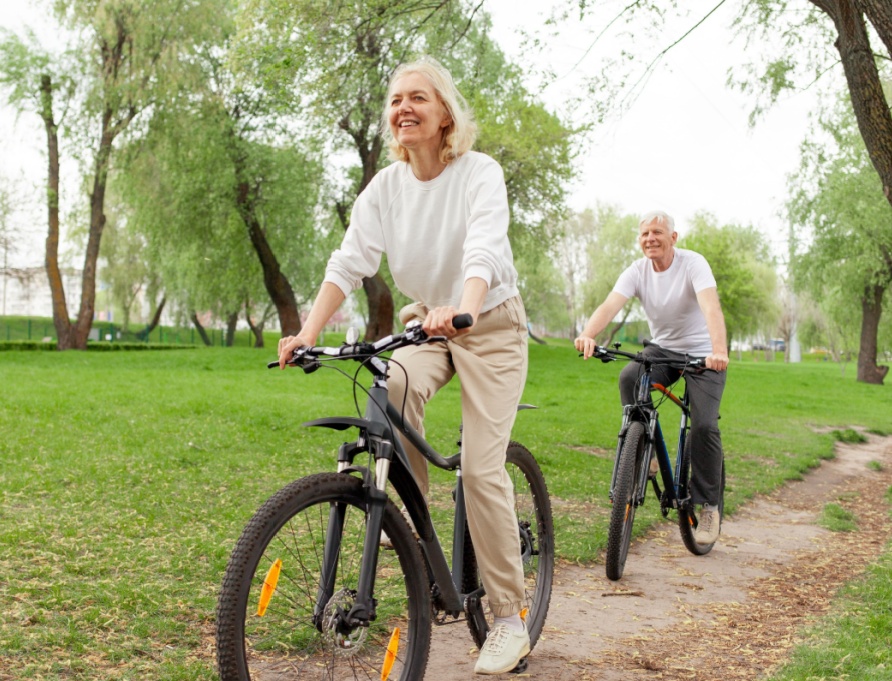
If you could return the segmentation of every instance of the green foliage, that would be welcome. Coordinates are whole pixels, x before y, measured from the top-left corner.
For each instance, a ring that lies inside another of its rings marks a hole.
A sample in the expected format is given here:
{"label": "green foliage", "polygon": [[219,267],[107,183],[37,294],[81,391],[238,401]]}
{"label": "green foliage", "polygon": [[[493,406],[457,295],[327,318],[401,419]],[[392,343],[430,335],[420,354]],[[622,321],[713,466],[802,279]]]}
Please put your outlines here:
{"label": "green foliage", "polygon": [[[826,345],[838,359],[857,352],[862,313],[862,302],[871,298],[871,287],[889,288],[892,278],[892,209],[883,194],[883,187],[869,158],[846,96],[838,101],[835,108],[820,120],[814,134],[802,144],[802,170],[791,182],[791,197],[787,205],[790,222],[791,269],[795,288],[807,294],[816,302],[810,330],[817,344]],[[892,346],[892,321],[888,316],[881,322],[878,339],[880,348]]]}
{"label": "green foliage", "polygon": [[776,302],[777,276],[773,258],[763,235],[754,228],[735,225],[717,226],[712,215],[700,214],[694,218],[692,231],[678,242],[678,246],[698,252],[704,256],[712,268],[715,277],[727,328],[729,344],[732,339],[742,339],[763,330],[773,331],[780,313]]}
{"label": "green foliage", "polygon": [[55,342],[48,342],[32,340],[30,341],[12,341],[0,340],[0,351],[40,351],[49,350],[53,351],[57,349]]}

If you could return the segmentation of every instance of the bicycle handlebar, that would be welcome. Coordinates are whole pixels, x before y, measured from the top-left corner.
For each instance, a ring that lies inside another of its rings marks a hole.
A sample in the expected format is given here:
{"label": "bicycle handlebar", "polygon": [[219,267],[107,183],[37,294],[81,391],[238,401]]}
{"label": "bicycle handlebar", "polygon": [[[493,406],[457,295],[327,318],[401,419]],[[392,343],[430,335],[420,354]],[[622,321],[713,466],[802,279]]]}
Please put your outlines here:
{"label": "bicycle handlebar", "polygon": [[[301,367],[307,374],[319,368],[319,358],[324,357],[364,360],[398,348],[438,341],[447,339],[442,336],[430,336],[421,328],[421,323],[416,321],[409,324],[403,332],[387,336],[375,342],[360,342],[333,347],[325,346],[303,346],[295,349],[291,358],[285,364]],[[473,316],[469,313],[464,313],[453,317],[452,323],[455,329],[470,328],[473,324]],[[267,368],[279,368],[279,361],[268,362]]]}
{"label": "bicycle handlebar", "polygon": [[604,363],[615,361],[620,357],[624,358],[644,364],[648,364],[652,366],[670,366],[678,369],[691,368],[707,369],[704,358],[700,358],[688,360],[661,359],[646,357],[640,352],[636,353],[632,353],[620,350],[618,346],[613,348],[609,348],[601,346],[595,346],[594,351],[592,356],[598,358]]}

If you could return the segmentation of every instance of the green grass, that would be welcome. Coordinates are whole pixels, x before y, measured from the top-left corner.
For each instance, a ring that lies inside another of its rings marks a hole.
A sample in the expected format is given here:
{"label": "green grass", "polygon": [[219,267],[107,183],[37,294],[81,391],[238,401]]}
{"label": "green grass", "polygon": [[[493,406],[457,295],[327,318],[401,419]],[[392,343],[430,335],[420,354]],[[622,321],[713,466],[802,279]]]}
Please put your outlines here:
{"label": "green grass", "polygon": [[[355,414],[349,382],[332,372],[267,371],[264,367],[275,351],[235,347],[156,353],[0,352],[0,634],[0,677],[11,679],[212,679],[213,620],[216,594],[229,553],[247,519],[266,497],[288,482],[310,472],[334,469],[334,453],[347,434],[298,426],[313,417]],[[733,363],[720,421],[727,455],[728,488],[725,508],[731,512],[753,496],[795,478],[833,453],[834,431],[856,427],[892,432],[888,387],[857,384],[831,364]],[[579,360],[569,342],[553,341],[546,346],[530,345],[531,362],[525,400],[540,407],[518,415],[514,436],[538,457],[554,498],[558,551],[565,560],[596,562],[606,542],[607,490],[620,414],[616,381],[621,365]],[[459,415],[458,386],[449,385],[430,403],[426,428],[433,444],[444,453],[453,453]],[[453,476],[434,470],[435,506],[444,515]],[[650,497],[636,523],[664,522]],[[677,412],[670,404],[663,416],[667,435],[676,426]]]}
{"label": "green grass", "polygon": [[834,532],[851,532],[857,530],[858,525],[855,515],[838,504],[834,503],[828,503],[823,507],[822,512],[818,520],[818,524]]}
{"label": "green grass", "polygon": [[791,661],[772,677],[772,681],[806,681],[824,679],[846,679],[861,681],[887,681],[892,675],[892,607],[892,553],[887,552],[876,564],[869,567],[864,578],[846,586],[838,596],[831,614],[810,630],[806,642],[795,649]]}
{"label": "green grass", "polygon": [[835,439],[840,442],[854,444],[859,444],[867,441],[867,437],[853,428],[847,428],[845,429],[832,431],[832,434]]}

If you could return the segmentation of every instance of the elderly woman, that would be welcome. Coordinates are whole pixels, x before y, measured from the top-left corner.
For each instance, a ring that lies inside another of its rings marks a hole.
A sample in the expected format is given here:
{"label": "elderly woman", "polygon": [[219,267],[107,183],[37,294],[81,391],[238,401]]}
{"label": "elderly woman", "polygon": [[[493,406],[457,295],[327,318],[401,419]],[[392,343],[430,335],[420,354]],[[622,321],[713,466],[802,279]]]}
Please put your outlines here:
{"label": "elderly woman", "polygon": [[[393,359],[406,369],[389,375],[390,400],[405,411],[406,420],[423,433],[424,404],[457,373],[461,381],[463,432],[462,467],[470,529],[481,574],[495,621],[474,668],[477,674],[497,674],[509,671],[530,651],[530,639],[520,615],[525,593],[511,481],[505,470],[505,453],[527,374],[526,322],[508,237],[509,209],[503,171],[495,160],[471,149],[477,135],[472,116],[447,70],[430,58],[399,66],[391,80],[381,125],[394,162],[376,175],[354,203],[350,225],[339,249],[331,255],[321,289],[299,336],[281,339],[279,353],[282,367],[297,346],[313,345],[326,322],[354,288],[378,270],[382,254],[386,253],[395,285],[414,302],[400,311],[401,323],[419,319],[428,335],[445,336],[449,341],[398,350]],[[427,461],[407,445],[414,474],[426,494],[428,488]],[[451,319],[461,313],[471,313],[475,324],[469,329],[455,330]]]}

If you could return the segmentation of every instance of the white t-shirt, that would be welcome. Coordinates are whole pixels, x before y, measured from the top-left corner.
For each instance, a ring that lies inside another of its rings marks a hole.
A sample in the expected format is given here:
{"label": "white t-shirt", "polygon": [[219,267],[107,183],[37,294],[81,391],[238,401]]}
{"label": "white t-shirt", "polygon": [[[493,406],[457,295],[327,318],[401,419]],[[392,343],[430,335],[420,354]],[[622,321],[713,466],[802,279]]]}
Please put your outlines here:
{"label": "white t-shirt", "polygon": [[696,356],[705,356],[712,353],[712,346],[705,319],[697,300],[696,293],[717,285],[710,267],[703,256],[690,250],[675,248],[673,261],[665,272],[656,272],[650,260],[645,257],[637,260],[620,275],[613,290],[626,298],[638,297],[645,311],[653,342],[669,350]]}
{"label": "white t-shirt", "polygon": [[339,249],[333,253],[328,263],[324,280],[338,286],[345,296],[362,285],[362,278],[376,274],[383,253],[387,253],[388,263],[396,285],[405,295],[429,308],[450,305],[457,307],[461,300],[464,282],[473,277],[484,279],[490,288],[480,312],[489,311],[517,294],[517,274],[508,237],[509,209],[503,172],[498,163],[487,155],[471,151],[449,164],[437,178],[427,182],[418,181],[406,162],[395,162],[378,173],[355,201],[350,224]]}

